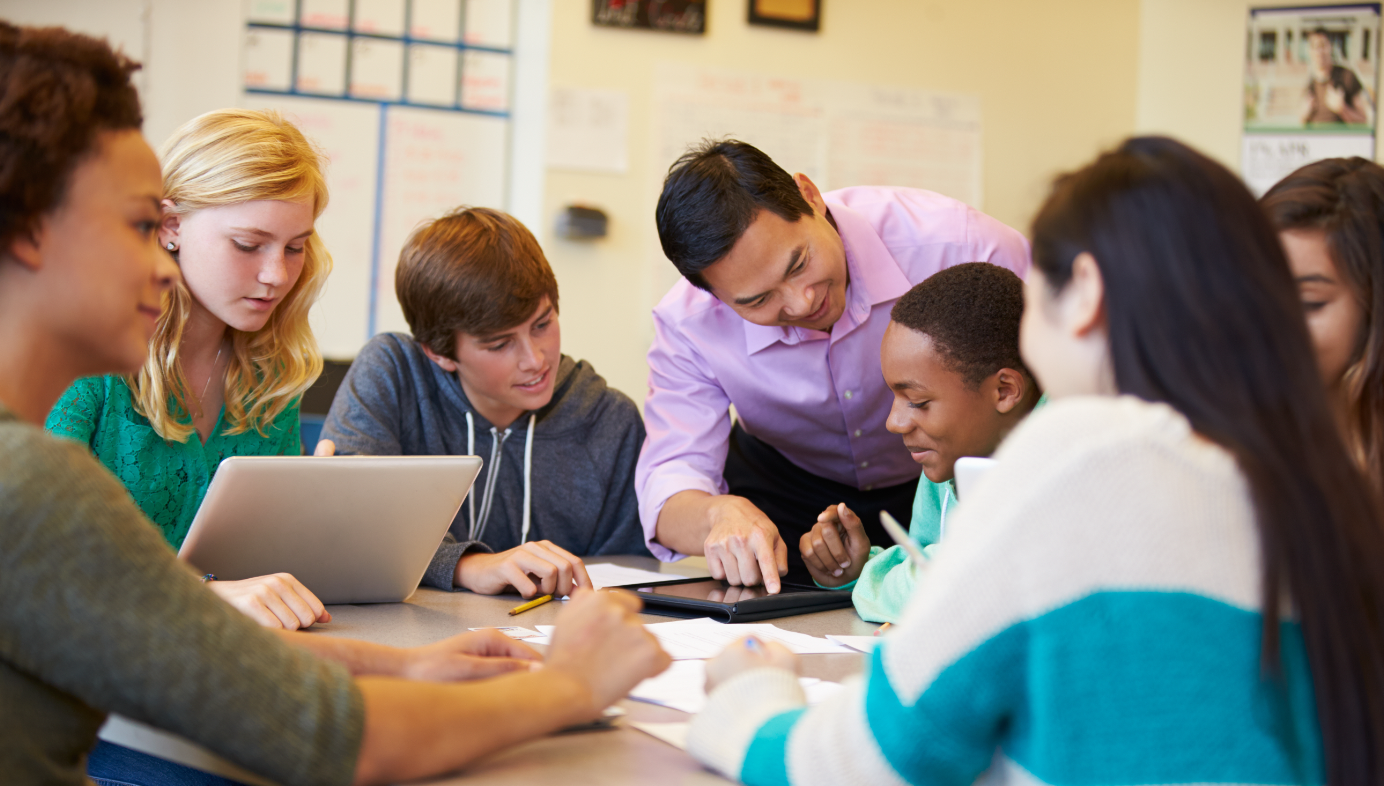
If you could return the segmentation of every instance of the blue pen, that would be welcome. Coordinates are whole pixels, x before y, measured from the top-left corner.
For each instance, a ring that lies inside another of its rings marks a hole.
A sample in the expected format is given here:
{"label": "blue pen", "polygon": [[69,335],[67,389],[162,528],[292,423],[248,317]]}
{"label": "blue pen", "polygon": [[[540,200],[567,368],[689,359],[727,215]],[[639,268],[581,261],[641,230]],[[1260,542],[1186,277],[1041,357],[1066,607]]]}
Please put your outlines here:
{"label": "blue pen", "polygon": [[763,645],[756,637],[751,636],[744,639],[746,648],[753,652],[759,653],[763,651]]}

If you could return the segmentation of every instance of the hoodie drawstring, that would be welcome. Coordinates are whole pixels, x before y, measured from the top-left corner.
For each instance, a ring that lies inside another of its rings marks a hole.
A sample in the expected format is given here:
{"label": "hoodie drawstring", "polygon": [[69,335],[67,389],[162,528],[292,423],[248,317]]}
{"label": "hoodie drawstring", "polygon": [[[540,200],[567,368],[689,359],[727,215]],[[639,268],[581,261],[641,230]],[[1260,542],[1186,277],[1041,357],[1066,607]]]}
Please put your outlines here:
{"label": "hoodie drawstring", "polygon": [[[507,428],[502,433],[492,426],[492,448],[485,486],[482,494],[481,511],[479,521],[475,509],[475,486],[468,496],[470,523],[468,540],[479,540],[484,531],[494,500],[494,492],[503,455],[501,451],[504,443],[511,434],[511,429]],[[531,413],[526,438],[524,464],[524,492],[521,534],[521,544],[526,542],[531,526],[531,477],[533,438],[537,415]],[[468,455],[475,455],[474,420],[471,411],[466,411],[468,431]]]}

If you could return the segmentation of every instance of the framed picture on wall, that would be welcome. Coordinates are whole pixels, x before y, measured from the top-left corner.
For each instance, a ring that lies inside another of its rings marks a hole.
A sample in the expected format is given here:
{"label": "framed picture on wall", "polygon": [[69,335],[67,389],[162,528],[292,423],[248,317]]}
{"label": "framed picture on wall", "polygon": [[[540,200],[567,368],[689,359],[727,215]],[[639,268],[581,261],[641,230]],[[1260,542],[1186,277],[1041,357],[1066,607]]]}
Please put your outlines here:
{"label": "framed picture on wall", "polygon": [[820,29],[821,5],[822,0],[748,0],[748,20],[750,24],[763,25],[816,32]]}
{"label": "framed picture on wall", "polygon": [[696,34],[705,34],[706,0],[592,0],[592,23],[596,25],[636,29],[644,29]]}

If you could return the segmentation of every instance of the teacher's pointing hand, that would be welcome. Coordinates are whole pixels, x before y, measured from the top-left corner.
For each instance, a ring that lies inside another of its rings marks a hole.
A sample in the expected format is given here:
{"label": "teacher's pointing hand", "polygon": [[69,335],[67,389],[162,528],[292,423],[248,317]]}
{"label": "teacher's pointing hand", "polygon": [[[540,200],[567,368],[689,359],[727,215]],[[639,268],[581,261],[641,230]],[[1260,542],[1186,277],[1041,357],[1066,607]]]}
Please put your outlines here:
{"label": "teacher's pointing hand", "polygon": [[770,593],[778,593],[781,587],[779,578],[787,573],[787,547],[773,522],[748,499],[731,495],[721,495],[713,498],[709,509],[712,525],[704,544],[704,553],[712,576],[739,585],[763,584]]}

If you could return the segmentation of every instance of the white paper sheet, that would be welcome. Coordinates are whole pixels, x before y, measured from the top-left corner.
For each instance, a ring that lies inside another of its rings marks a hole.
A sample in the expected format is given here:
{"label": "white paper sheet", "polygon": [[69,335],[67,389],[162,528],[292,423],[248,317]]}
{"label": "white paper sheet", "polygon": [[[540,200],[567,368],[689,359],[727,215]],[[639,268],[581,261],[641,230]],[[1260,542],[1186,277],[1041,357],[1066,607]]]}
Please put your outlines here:
{"label": "white paper sheet", "polygon": [[632,728],[639,730],[675,747],[683,750],[687,749],[687,740],[690,730],[690,722],[659,723],[651,722],[638,722],[630,721],[625,724]]}
{"label": "white paper sheet", "polygon": [[671,622],[650,624],[645,627],[658,638],[665,651],[675,660],[704,659],[714,657],[735,641],[752,634],[764,640],[778,642],[797,654],[849,654],[854,650],[826,639],[780,629],[771,624],[723,624],[705,617]]}
{"label": "white paper sheet", "polygon": [[537,631],[517,626],[496,626],[494,627],[474,627],[467,629],[471,631],[496,630],[509,637],[518,640],[522,640],[531,641],[545,637]]}
{"label": "white paper sheet", "polygon": [[299,35],[297,87],[299,92],[340,96],[345,91],[347,36],[337,34],[305,32]]}
{"label": "white paper sheet", "polygon": [[337,30],[345,30],[349,22],[349,0],[302,0],[300,21],[303,26],[310,27]]}
{"label": "white paper sheet", "polygon": [[555,88],[551,91],[548,119],[547,144],[547,167],[552,168],[625,174],[628,168],[629,95],[626,91],[572,88]]}
{"label": "white paper sheet", "polygon": [[[706,679],[705,661],[695,660],[676,661],[663,673],[639,683],[628,696],[632,699],[659,705],[693,714],[701,711],[706,703],[705,683]],[[809,704],[820,703],[840,688],[840,684],[803,676],[799,680]]]}
{"label": "white paper sheet", "polygon": [[353,38],[350,93],[354,97],[390,101],[397,101],[402,95],[403,46],[401,42],[362,38]]}
{"label": "white paper sheet", "polygon": [[293,31],[250,28],[246,30],[243,80],[246,87],[280,91],[288,91],[291,87],[293,40]]}
{"label": "white paper sheet", "polygon": [[415,44],[409,47],[410,64],[408,86],[408,101],[412,103],[451,107],[457,102],[458,50],[453,47]]}
{"label": "white paper sheet", "polygon": [[871,652],[881,639],[875,636],[840,636],[832,634],[828,634],[826,638],[831,641],[836,643],[864,653]]}
{"label": "white paper sheet", "polygon": [[649,582],[669,581],[688,578],[678,574],[662,573],[634,568],[624,567],[608,563],[593,563],[585,566],[588,573],[596,589],[607,587]]}
{"label": "white paper sheet", "polygon": [[412,7],[410,19],[410,36],[416,39],[455,43],[459,38],[461,23],[461,4],[459,0],[412,0]]}
{"label": "white paper sheet", "polygon": [[390,36],[402,36],[404,30],[405,0],[355,0],[355,14],[353,22],[354,29],[359,32]]}

